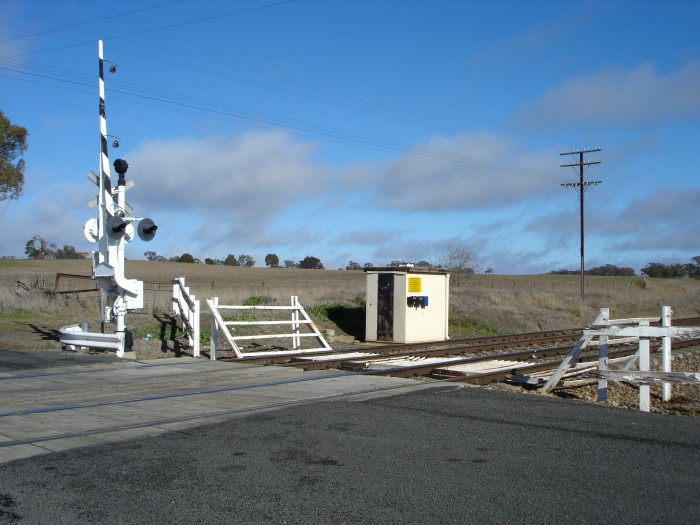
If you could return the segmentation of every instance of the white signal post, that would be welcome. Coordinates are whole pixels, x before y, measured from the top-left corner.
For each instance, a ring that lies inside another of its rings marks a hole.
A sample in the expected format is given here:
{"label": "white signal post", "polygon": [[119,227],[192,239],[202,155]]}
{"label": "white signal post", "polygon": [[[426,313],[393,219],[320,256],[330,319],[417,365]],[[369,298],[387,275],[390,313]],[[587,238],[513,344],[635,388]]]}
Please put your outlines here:
{"label": "white signal post", "polygon": [[[119,177],[116,188],[112,187],[108,152],[104,86],[104,61],[111,63],[110,72],[116,72],[116,64],[103,58],[103,41],[98,42],[99,67],[99,106],[100,128],[100,172],[99,177],[91,172],[88,176],[98,187],[98,195],[88,203],[91,207],[97,205],[98,209],[97,220],[92,219],[87,222],[84,229],[86,238],[91,241],[98,242],[99,249],[93,253],[93,277],[97,282],[101,291],[101,333],[105,333],[105,321],[116,324],[115,335],[118,341],[112,341],[106,348],[117,348],[117,355],[123,358],[125,349],[128,345],[125,318],[128,310],[143,308],[143,282],[133,279],[127,279],[124,274],[124,250],[126,243],[132,240],[134,233],[133,223],[138,223],[138,236],[145,241],[149,241],[154,237],[157,227],[152,220],[130,216],[132,209],[126,201],[125,193],[134,183],[125,181],[125,174],[128,168],[127,162],[121,159],[115,160],[114,165]],[[118,140],[113,144],[118,148]]]}

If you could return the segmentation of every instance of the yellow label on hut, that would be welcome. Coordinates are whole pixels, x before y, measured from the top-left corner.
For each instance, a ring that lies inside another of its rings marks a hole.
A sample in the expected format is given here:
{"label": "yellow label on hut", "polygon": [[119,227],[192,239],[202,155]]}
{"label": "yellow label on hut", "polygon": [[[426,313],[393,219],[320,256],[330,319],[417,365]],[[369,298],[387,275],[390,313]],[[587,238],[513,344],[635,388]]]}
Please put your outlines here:
{"label": "yellow label on hut", "polygon": [[409,277],[408,282],[408,292],[411,293],[420,293],[421,291],[421,279],[417,277]]}

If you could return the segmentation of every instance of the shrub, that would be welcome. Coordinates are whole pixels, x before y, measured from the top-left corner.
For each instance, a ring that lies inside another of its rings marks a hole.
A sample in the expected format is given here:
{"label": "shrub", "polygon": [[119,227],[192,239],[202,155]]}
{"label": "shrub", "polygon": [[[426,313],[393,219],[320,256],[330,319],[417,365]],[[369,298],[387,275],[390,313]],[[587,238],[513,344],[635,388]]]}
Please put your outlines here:
{"label": "shrub", "polygon": [[268,305],[272,305],[276,304],[276,300],[274,298],[267,296],[249,296],[243,303],[244,306],[253,306]]}

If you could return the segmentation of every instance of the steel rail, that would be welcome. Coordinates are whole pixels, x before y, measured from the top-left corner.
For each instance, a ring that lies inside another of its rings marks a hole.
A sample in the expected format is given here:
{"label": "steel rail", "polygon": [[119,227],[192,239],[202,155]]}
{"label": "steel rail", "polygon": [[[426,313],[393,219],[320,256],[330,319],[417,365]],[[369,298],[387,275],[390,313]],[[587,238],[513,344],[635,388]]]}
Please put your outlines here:
{"label": "steel rail", "polygon": [[[453,381],[471,382],[477,384],[484,384],[495,382],[504,381],[515,373],[543,371],[553,369],[559,366],[563,360],[561,360],[530,364],[483,372],[468,373],[451,379]],[[485,356],[437,363],[413,365],[382,370],[364,371],[360,373],[379,375],[390,375],[396,377],[412,377],[418,375],[431,375],[438,369],[460,364],[480,361],[499,360],[507,360],[506,353],[492,356]],[[610,351],[609,358],[631,356],[639,350],[635,347],[627,349]],[[673,343],[675,348],[681,348],[700,345],[700,339],[690,339]],[[579,363],[598,360],[598,353],[588,353],[579,358]],[[543,349],[539,357],[543,357],[556,354],[550,353],[558,349]],[[560,350],[569,350],[573,347],[559,347],[560,353],[565,353]],[[526,351],[513,353],[522,355],[535,352]],[[657,353],[661,345],[654,345],[653,350]],[[626,343],[621,343],[614,346],[619,346]],[[437,378],[443,379],[442,375]]]}
{"label": "steel rail", "polygon": [[[325,356],[335,356],[342,354],[373,353],[391,355],[406,355],[410,352],[417,356],[425,350],[424,356],[428,356],[432,352],[437,352],[432,356],[437,356],[441,350],[444,356],[457,350],[471,353],[483,350],[489,350],[488,345],[492,345],[491,349],[513,347],[519,340],[524,344],[536,344],[548,338],[552,338],[551,342],[562,342],[568,339],[579,338],[585,328],[568,328],[564,329],[486,336],[414,343],[365,346],[349,349],[336,349],[310,353],[282,354],[271,356],[257,356],[219,359],[220,361],[253,364],[273,364],[294,366],[304,368],[298,363],[301,359],[313,357],[314,361]],[[338,365],[343,358],[339,356],[328,361],[329,365],[317,364],[311,361],[305,361],[308,370],[327,368]],[[690,317],[673,320],[675,325],[687,325],[700,324],[700,317]],[[368,356],[369,359],[376,359],[376,356]]]}
{"label": "steel rail", "polygon": [[[574,336],[558,336],[556,337],[548,337],[509,341],[477,345],[451,346],[447,348],[439,348],[411,351],[404,351],[378,356],[357,357],[349,359],[346,357],[340,356],[329,359],[324,359],[305,361],[296,361],[280,364],[280,366],[301,368],[305,370],[315,370],[340,367],[361,368],[360,364],[400,357],[441,357],[494,350],[499,349],[518,347],[541,343],[558,343],[578,339]],[[523,354],[532,353],[534,350],[525,350]],[[520,353],[516,352],[496,355],[508,355]],[[480,358],[466,358],[470,359],[482,359]],[[347,352],[351,354],[357,352]]]}
{"label": "steel rail", "polygon": [[537,332],[530,332],[515,334],[506,334],[494,336],[486,336],[415,343],[410,343],[327,350],[322,352],[278,354],[273,356],[258,356],[218,359],[222,361],[251,364],[291,364],[301,359],[313,357],[335,356],[339,354],[375,353],[388,356],[399,355],[404,355],[408,352],[412,352],[419,356],[421,352],[445,352],[449,355],[450,351],[478,351],[482,349],[497,348],[508,348],[519,342],[523,344],[535,344],[549,340],[557,340],[562,341],[580,337],[583,329],[565,329]]}

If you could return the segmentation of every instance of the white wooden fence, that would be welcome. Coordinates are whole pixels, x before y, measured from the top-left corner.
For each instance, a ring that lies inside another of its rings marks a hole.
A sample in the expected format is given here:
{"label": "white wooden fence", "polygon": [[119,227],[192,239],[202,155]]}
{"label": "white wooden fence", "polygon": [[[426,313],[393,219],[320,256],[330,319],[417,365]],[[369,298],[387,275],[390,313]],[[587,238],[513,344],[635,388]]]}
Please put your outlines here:
{"label": "white wooden fence", "polygon": [[[219,347],[218,340],[219,331],[223,333],[237,358],[249,356],[278,355],[330,350],[331,348],[325,340],[299,302],[297,296],[291,296],[291,306],[255,306],[219,305],[218,296],[206,301],[212,313],[211,330],[211,344],[210,359],[217,360]],[[291,312],[291,320],[226,320],[222,313],[227,310],[240,311],[266,311]],[[291,339],[291,350],[270,350],[250,352],[245,352],[237,342],[243,340],[263,340],[266,339]],[[245,335],[232,335],[230,327],[251,326],[273,326],[275,325],[284,325],[291,326],[291,333],[284,333]],[[302,348],[301,338],[315,338],[321,346],[317,348]],[[307,326],[307,332],[302,332],[303,326]]]}
{"label": "white wooden fence", "polygon": [[[594,338],[598,337],[599,355],[597,371],[590,374],[598,378],[598,402],[606,402],[608,381],[621,381],[639,383],[639,411],[650,411],[650,383],[662,383],[662,399],[667,402],[671,397],[671,383],[700,384],[700,373],[671,373],[672,362],[671,343],[672,337],[700,337],[700,327],[671,327],[671,308],[663,305],[660,317],[609,320],[609,309],[602,308],[599,315],[589,328],[583,331],[583,335],[554,373],[540,390],[549,393],[559,382],[564,373],[575,366],[584,348],[591,344]],[[614,342],[635,342],[639,344],[638,350],[622,370],[612,371],[608,369],[608,345]],[[662,372],[650,372],[650,341],[655,338],[662,338]],[[639,371],[629,371],[634,364],[638,364]],[[653,322],[660,322],[660,326],[649,326]]]}
{"label": "white wooden fence", "polygon": [[180,318],[184,328],[188,334],[189,344],[193,351],[193,357],[200,357],[200,301],[196,299],[194,295],[190,294],[189,288],[185,286],[185,278],[181,277],[173,280],[173,291],[172,295],[173,313]]}

